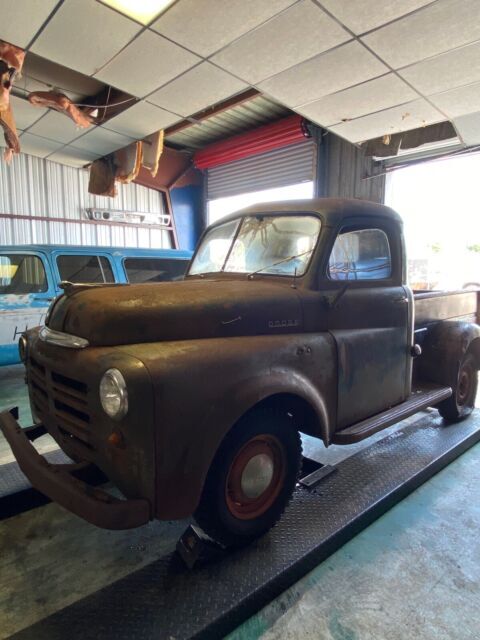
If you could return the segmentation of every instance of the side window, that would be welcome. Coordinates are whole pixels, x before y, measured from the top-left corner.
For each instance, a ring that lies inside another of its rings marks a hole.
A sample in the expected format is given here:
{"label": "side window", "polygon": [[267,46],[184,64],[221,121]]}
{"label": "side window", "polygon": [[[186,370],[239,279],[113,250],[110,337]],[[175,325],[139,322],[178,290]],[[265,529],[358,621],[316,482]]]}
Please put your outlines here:
{"label": "side window", "polygon": [[18,295],[47,292],[48,286],[45,270],[42,261],[39,257],[33,255],[9,254],[2,254],[0,257],[0,294],[11,294]]}
{"label": "side window", "polygon": [[115,282],[114,276],[109,262],[107,258],[103,256],[91,255],[61,255],[57,257],[57,264],[61,280],[76,283],[90,284],[93,283],[111,283]]}
{"label": "side window", "polygon": [[384,231],[373,228],[350,231],[340,232],[336,240],[329,259],[328,274],[331,280],[379,280],[389,278],[391,274],[391,256],[388,238]]}
{"label": "side window", "polygon": [[189,262],[188,260],[180,259],[144,258],[126,258],[124,262],[128,282],[133,283],[159,282],[183,279]]}

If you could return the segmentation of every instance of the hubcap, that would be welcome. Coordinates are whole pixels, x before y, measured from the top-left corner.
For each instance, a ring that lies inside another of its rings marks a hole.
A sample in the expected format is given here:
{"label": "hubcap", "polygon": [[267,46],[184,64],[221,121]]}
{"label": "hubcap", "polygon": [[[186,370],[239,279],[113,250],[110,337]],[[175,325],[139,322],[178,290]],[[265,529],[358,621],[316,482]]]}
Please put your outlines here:
{"label": "hubcap", "polygon": [[457,389],[457,401],[459,405],[464,405],[468,399],[470,390],[471,375],[471,371],[469,367],[465,367],[460,371]]}
{"label": "hubcap", "polygon": [[228,474],[225,489],[225,495],[227,506],[232,515],[240,519],[253,519],[259,517],[271,507],[281,491],[285,477],[286,467],[286,460],[284,448],[280,441],[275,437],[268,434],[256,436],[246,443],[237,453],[232,461]]}

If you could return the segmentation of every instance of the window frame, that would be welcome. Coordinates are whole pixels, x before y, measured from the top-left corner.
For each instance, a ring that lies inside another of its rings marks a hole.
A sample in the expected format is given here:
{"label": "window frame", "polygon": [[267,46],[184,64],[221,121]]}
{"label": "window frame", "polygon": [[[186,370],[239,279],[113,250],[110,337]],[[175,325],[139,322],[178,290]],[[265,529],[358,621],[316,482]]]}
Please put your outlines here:
{"label": "window frame", "polygon": [[80,284],[110,284],[117,283],[118,279],[115,267],[111,258],[107,253],[101,252],[84,253],[80,252],[56,251],[53,259],[58,276],[60,282],[64,281],[60,272],[58,261],[60,257],[88,257],[105,258],[107,261],[110,268],[113,279],[113,282],[91,283],[77,283]]}
{"label": "window frame", "polygon": [[39,292],[33,292],[26,294],[6,294],[0,293],[0,296],[7,295],[36,295],[40,296],[49,294],[51,287],[51,277],[49,265],[48,260],[45,255],[37,252],[13,250],[9,250],[1,252],[2,255],[9,256],[13,256],[30,257],[37,258],[41,263],[44,272],[45,278],[45,283],[46,287],[43,291]]}

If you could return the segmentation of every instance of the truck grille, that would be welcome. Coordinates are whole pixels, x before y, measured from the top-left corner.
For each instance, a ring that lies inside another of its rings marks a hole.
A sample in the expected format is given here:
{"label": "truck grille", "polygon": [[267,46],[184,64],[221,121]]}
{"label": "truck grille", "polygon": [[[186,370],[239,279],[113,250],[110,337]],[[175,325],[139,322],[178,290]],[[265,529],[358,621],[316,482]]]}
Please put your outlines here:
{"label": "truck grille", "polygon": [[63,437],[73,440],[84,447],[92,449],[89,426],[90,420],[87,402],[87,384],[71,378],[50,369],[41,364],[31,357],[28,364],[27,373],[33,407],[39,418],[47,424],[53,420],[57,429]]}

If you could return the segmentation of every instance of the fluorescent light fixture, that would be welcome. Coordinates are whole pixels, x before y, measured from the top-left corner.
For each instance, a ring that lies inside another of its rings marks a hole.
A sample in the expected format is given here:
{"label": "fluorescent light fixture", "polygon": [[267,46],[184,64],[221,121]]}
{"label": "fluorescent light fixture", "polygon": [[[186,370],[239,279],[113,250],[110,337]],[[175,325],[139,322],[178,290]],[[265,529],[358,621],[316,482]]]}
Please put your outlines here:
{"label": "fluorescent light fixture", "polygon": [[148,24],[157,17],[171,5],[174,0],[101,0],[102,3],[139,22],[144,25]]}

